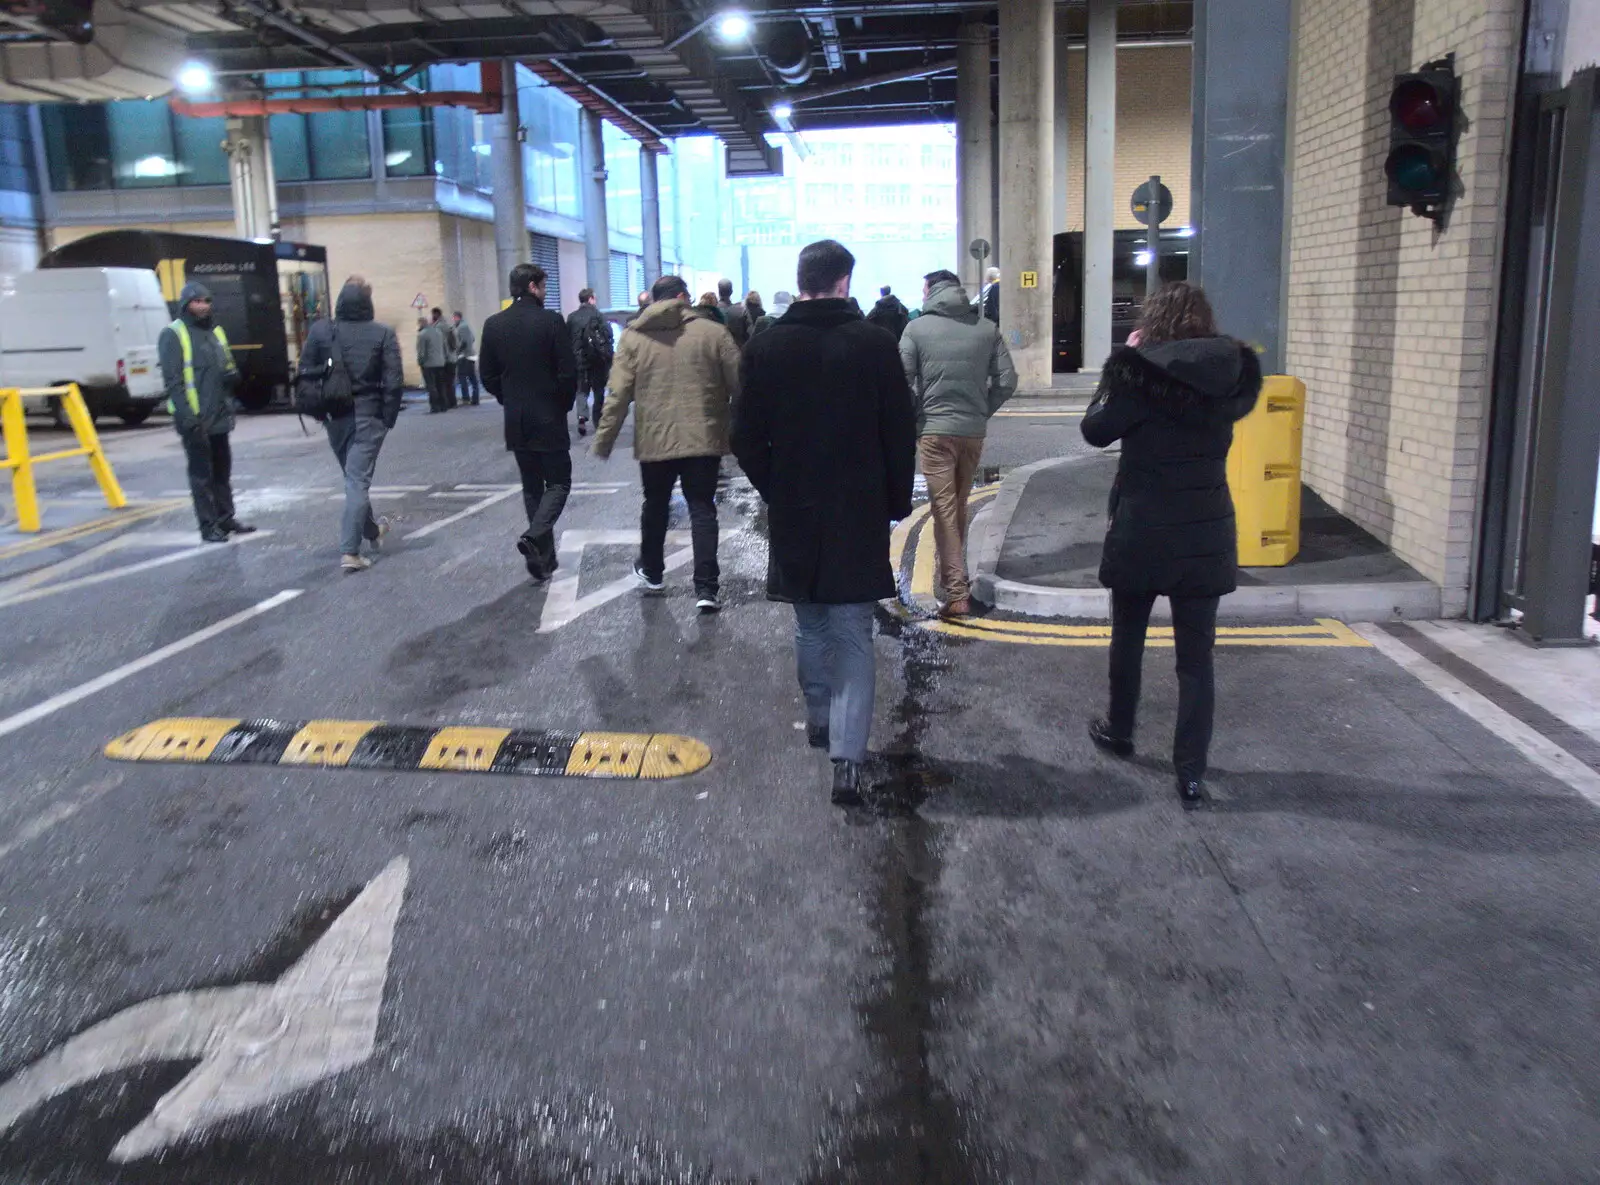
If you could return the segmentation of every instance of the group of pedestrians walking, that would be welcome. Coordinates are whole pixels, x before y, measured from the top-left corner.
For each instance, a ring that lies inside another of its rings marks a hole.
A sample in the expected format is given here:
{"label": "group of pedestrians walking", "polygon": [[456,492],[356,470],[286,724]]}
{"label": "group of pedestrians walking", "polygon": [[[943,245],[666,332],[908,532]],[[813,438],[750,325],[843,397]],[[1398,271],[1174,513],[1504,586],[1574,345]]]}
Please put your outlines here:
{"label": "group of pedestrians walking", "polygon": [[[593,455],[607,460],[630,413],[644,493],[635,577],[647,595],[665,592],[665,544],[672,491],[680,484],[689,509],[697,609],[709,615],[722,609],[716,495],[723,457],[731,452],[768,507],[768,598],[794,606],[796,673],[805,703],[807,741],[830,754],[832,801],[845,806],[862,802],[875,693],[874,606],[898,591],[889,558],[891,525],[910,516],[917,464],[926,477],[944,617],[959,619],[975,612],[965,560],[968,503],[990,418],[1016,391],[1017,378],[1006,343],[986,310],[998,293],[973,301],[952,271],[929,272],[916,318],[885,287],[871,317],[849,295],[856,260],[843,245],[826,239],[799,252],[797,297],[755,317],[750,301],[706,311],[677,275],[657,280],[617,342],[587,289],[571,319],[545,307],[547,273],[528,262],[509,273],[510,303],[484,323],[476,378],[503,405],[505,443],[519,467],[528,526],[516,542],[532,578],[547,582],[559,566],[554,530],[573,487],[569,417],[581,394],[580,436],[594,418]],[[1122,445],[1099,578],[1113,594],[1108,711],[1089,723],[1093,744],[1118,757],[1132,755],[1147,625],[1158,596],[1172,603],[1179,688],[1174,764],[1183,805],[1201,805],[1214,710],[1212,656],[1219,599],[1235,587],[1238,542],[1225,465],[1235,423],[1253,408],[1263,380],[1253,350],[1219,333],[1203,291],[1177,282],[1148,297],[1132,344],[1112,351],[1081,430],[1092,446]],[[361,547],[381,547],[386,525],[372,515],[369,491],[378,453],[400,410],[402,376],[396,335],[374,321],[371,286],[352,276],[338,297],[334,319],[315,323],[302,353],[302,371],[350,394],[324,426],[346,482],[340,567],[353,572],[371,566]],[[160,359],[186,455],[201,536],[214,543],[254,529],[236,520],[228,481],[234,363],[224,334],[212,324],[210,293],[191,283],[160,343]],[[436,360],[435,340],[460,364],[474,343],[459,313],[448,334],[438,309],[419,333],[419,359]]]}

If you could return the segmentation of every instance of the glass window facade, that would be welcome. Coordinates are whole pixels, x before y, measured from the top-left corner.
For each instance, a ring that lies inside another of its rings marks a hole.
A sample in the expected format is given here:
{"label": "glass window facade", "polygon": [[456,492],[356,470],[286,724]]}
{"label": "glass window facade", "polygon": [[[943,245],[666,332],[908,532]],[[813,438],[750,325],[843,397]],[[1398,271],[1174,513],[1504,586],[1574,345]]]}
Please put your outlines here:
{"label": "glass window facade", "polygon": [[[221,145],[227,133],[222,118],[198,119],[174,115],[167,102],[134,100],[92,105],[47,104],[40,107],[51,186],[57,192],[228,184],[228,161]],[[269,118],[275,173],[282,182],[366,178],[372,174],[365,112],[330,112],[307,115],[283,114]],[[274,96],[327,93],[324,87],[361,80],[354,71],[276,72],[266,77]]]}
{"label": "glass window facade", "polygon": [[572,218],[582,217],[579,181],[579,108],[576,102],[536,77],[525,67],[518,66],[519,110],[525,133],[525,196],[528,204],[541,211]]}
{"label": "glass window facade", "polygon": [[639,143],[608,122],[602,125],[606,167],[608,174],[606,190],[608,225],[613,232],[634,236],[642,235],[642,212],[639,149]]}

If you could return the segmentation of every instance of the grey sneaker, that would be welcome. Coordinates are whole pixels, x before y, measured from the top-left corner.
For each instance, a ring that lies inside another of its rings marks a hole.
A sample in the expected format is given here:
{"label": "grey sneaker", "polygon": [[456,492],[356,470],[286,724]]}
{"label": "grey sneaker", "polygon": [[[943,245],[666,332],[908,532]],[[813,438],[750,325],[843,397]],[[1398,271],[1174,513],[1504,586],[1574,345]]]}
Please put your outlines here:
{"label": "grey sneaker", "polygon": [[365,571],[373,565],[371,560],[359,555],[345,555],[341,557],[340,566],[342,571],[347,574]]}
{"label": "grey sneaker", "polygon": [[700,595],[696,602],[699,613],[703,615],[709,615],[719,613],[723,605],[716,593]]}

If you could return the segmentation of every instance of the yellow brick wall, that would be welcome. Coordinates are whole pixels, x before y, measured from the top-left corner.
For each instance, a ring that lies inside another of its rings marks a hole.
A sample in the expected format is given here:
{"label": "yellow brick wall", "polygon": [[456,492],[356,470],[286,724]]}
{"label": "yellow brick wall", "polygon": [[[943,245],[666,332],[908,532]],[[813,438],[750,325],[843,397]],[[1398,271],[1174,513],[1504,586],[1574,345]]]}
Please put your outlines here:
{"label": "yellow brick wall", "polygon": [[[1443,588],[1447,613],[1464,611],[1470,571],[1496,294],[1508,131],[1521,7],[1518,0],[1321,0],[1299,6],[1288,272],[1287,369],[1308,383],[1304,473],[1310,486]],[[1405,210],[1386,206],[1382,164],[1388,149],[1387,101],[1393,75],[1454,50],[1465,123],[1456,162],[1462,188],[1444,233]]]}
{"label": "yellow brick wall", "polygon": [[[1155,173],[1172,192],[1175,206],[1166,226],[1188,226],[1191,116],[1191,50],[1186,45],[1143,49],[1125,49],[1118,51],[1115,161],[1118,229],[1138,229],[1140,225],[1130,211],[1133,190]],[[1067,52],[1068,185],[1067,230],[1083,230],[1084,133],[1086,124],[1087,52],[1076,48]]]}

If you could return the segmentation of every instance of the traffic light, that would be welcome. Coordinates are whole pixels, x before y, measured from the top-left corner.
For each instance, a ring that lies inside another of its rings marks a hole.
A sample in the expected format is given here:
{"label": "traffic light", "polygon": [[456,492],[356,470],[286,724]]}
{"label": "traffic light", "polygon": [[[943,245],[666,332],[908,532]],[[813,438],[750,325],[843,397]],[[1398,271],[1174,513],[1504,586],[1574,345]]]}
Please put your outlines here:
{"label": "traffic light", "polygon": [[1419,72],[1397,75],[1390,97],[1390,148],[1385,164],[1389,205],[1410,207],[1415,214],[1441,221],[1452,184],[1456,133],[1457,87],[1452,57],[1425,65]]}

